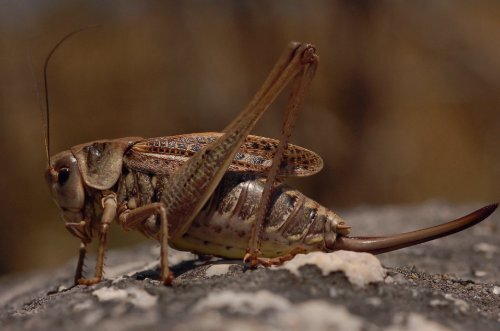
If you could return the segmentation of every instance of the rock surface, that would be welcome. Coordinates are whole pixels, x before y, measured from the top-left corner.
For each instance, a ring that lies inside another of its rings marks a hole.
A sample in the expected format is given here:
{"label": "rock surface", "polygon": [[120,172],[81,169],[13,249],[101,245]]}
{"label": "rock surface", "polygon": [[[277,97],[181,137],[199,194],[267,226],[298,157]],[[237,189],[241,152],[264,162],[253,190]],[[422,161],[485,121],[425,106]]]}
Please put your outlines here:
{"label": "rock surface", "polygon": [[[106,270],[106,280],[94,286],[71,286],[75,260],[56,270],[13,276],[0,280],[0,330],[200,330],[404,330],[500,330],[500,318],[500,213],[496,212],[488,220],[464,232],[429,243],[378,256],[384,269],[372,255],[341,252],[298,257],[283,268],[246,270],[240,261],[200,260],[191,253],[171,251],[171,260],[176,277],[172,287],[159,286],[157,266],[158,247],[153,244],[109,251]],[[458,207],[436,202],[431,202],[416,206],[389,206],[381,208],[360,207],[341,213],[353,228],[354,235],[391,233],[411,230],[449,220],[470,212],[479,205]]]}

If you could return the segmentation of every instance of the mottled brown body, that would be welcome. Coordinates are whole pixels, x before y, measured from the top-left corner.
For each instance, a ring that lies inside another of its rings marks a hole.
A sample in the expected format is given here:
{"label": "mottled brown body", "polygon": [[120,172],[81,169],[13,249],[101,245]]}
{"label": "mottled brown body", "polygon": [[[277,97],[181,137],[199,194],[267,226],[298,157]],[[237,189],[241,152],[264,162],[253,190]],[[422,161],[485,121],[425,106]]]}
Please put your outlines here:
{"label": "mottled brown body", "polygon": [[[206,254],[229,258],[243,258],[247,247],[251,228],[255,220],[255,213],[259,205],[265,181],[264,177],[249,173],[227,172],[214,193],[197,216],[188,230],[182,237],[171,239],[170,244],[177,249],[186,250],[201,254]],[[306,251],[329,251],[328,247],[332,247],[337,235],[338,224],[342,234],[347,234],[348,230],[339,216],[300,193],[283,184],[278,184],[272,198],[271,208],[265,226],[261,250],[264,257],[282,256],[299,247]],[[132,170],[120,180],[119,203],[126,204],[130,210],[148,203],[161,201],[161,194],[164,185],[168,182],[164,175],[150,175]],[[160,222],[157,216],[151,216],[135,228],[147,236],[158,240],[160,235]]]}
{"label": "mottled brown body", "polygon": [[[272,165],[270,161],[278,143],[276,140],[257,136],[248,136],[214,192],[183,236],[170,240],[171,246],[184,250],[230,258],[242,258],[245,252],[265,184],[265,172]],[[117,197],[120,209],[133,209],[155,202],[161,202],[170,176],[193,154],[222,135],[218,133],[200,133],[196,134],[146,139],[135,144],[125,153],[123,174],[118,182]],[[272,257],[284,255],[298,247],[305,251],[326,250],[334,244],[338,224],[342,234],[347,234],[348,230],[339,216],[298,192],[280,183],[275,189],[263,234],[263,243],[261,250],[264,257]],[[280,176],[305,176],[313,174],[322,168],[322,160],[317,154],[298,146],[290,145],[285,155],[285,166],[281,169]],[[160,236],[160,221],[158,215],[154,215],[133,227],[147,236],[158,240]],[[168,224],[175,227],[175,219]]]}

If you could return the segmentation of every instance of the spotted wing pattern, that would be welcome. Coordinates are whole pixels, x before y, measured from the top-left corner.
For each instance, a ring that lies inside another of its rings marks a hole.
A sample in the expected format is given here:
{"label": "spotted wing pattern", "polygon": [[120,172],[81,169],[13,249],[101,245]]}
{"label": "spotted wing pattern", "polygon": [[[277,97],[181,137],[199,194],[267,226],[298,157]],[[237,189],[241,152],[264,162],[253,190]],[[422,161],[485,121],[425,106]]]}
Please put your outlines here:
{"label": "spotted wing pattern", "polygon": [[[191,156],[205,146],[217,140],[223,134],[216,132],[206,132],[145,139],[133,145],[126,154],[125,163],[135,170],[151,173],[162,174],[172,173]],[[235,172],[251,172],[266,173],[270,166],[278,144],[278,140],[253,135],[249,135],[237,153],[228,170]],[[279,177],[300,177],[313,175],[323,168],[323,162],[320,156],[305,148],[293,144],[289,144],[283,159]]]}

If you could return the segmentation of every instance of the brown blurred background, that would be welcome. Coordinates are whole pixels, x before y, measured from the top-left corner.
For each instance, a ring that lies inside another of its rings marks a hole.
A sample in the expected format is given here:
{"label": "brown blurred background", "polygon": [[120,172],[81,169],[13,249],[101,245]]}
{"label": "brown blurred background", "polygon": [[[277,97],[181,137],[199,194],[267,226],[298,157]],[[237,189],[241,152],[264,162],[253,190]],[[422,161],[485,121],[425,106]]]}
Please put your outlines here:
{"label": "brown blurred background", "polygon": [[[317,176],[290,182],[312,197],[337,211],[361,204],[417,203],[431,198],[457,203],[500,200],[500,3],[496,1],[430,1],[408,2],[376,1],[106,1],[2,0],[0,15],[0,168],[0,275],[29,269],[54,266],[76,255],[79,242],[67,233],[43,180],[45,164],[42,123],[29,58],[31,49],[35,77],[40,81],[43,60],[53,46],[67,33],[85,26],[101,25],[69,39],[54,56],[49,72],[52,131],[52,154],[76,144],[97,139],[136,135],[148,137],[203,131],[220,131],[248,102],[287,43],[296,40],[315,43],[321,58],[319,69],[292,140],[319,153],[325,160],[325,169]],[[263,119],[254,133],[276,137],[280,129],[282,99]],[[139,236],[114,229],[111,247],[142,240]]]}

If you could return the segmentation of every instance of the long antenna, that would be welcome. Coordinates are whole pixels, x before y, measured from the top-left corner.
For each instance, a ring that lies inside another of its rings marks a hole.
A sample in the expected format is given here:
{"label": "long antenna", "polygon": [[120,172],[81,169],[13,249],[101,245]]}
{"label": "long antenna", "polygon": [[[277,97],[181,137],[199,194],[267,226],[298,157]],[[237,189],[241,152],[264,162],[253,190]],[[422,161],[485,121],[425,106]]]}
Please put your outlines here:
{"label": "long antenna", "polygon": [[[45,140],[46,157],[47,159],[49,169],[50,167],[50,126],[49,105],[48,84],[48,80],[47,71],[49,62],[55,52],[59,47],[62,43],[74,35],[78,33],[98,26],[98,25],[81,28],[77,30],[71,32],[63,37],[51,50],[47,56],[45,60],[43,69],[44,85],[44,91],[45,107],[41,106],[42,118],[44,118]],[[45,111],[45,117],[44,114],[44,109]]]}

